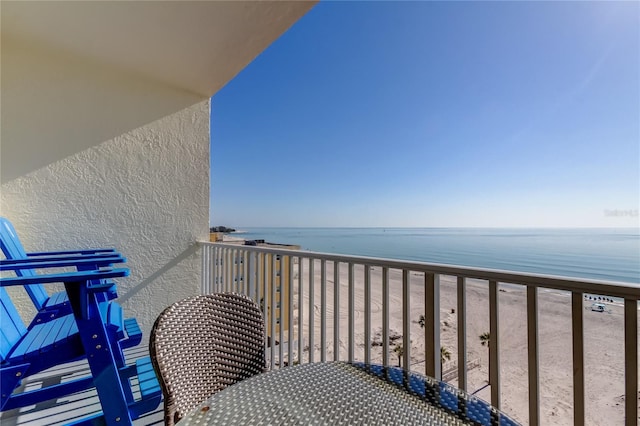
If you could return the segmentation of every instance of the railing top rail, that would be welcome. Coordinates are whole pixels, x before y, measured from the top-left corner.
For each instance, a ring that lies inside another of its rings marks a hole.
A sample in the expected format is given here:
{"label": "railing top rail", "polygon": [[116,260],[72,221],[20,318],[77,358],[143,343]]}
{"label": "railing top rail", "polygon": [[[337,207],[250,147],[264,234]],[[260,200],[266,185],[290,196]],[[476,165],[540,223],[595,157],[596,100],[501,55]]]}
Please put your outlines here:
{"label": "railing top rail", "polygon": [[541,274],[451,265],[443,264],[349,255],[325,253],[302,250],[297,250],[244,245],[240,244],[199,241],[200,245],[243,250],[253,252],[268,253],[340,262],[408,270],[433,274],[449,275],[475,279],[489,280],[504,283],[525,285],[567,291],[577,291],[631,299],[640,300],[640,284],[581,278],[573,278]]}

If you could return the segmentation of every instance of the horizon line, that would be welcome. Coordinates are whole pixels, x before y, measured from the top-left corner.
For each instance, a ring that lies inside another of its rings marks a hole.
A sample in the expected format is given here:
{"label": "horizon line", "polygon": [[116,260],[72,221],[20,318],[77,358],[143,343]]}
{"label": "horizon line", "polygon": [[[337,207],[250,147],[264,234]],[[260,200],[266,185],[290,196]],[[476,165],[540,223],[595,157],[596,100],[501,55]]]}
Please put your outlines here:
{"label": "horizon line", "polygon": [[631,229],[640,231],[640,225],[636,226],[252,226],[242,226],[236,227],[224,225],[210,225],[210,228],[224,226],[224,227],[238,230],[246,228],[250,229],[255,228],[286,229]]}

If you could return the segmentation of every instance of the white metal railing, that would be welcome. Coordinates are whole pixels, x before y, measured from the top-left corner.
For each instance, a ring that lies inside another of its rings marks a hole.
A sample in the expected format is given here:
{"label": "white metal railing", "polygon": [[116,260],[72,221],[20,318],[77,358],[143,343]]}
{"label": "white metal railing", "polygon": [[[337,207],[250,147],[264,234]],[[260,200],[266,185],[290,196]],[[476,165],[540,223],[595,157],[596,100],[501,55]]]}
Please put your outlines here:
{"label": "white metal railing", "polygon": [[[467,390],[468,365],[466,304],[467,280],[483,280],[488,284],[489,324],[489,383],[492,405],[501,408],[500,367],[499,311],[499,293],[501,284],[526,286],[527,350],[529,409],[529,425],[540,425],[538,293],[540,288],[570,292],[573,372],[573,421],[575,425],[585,424],[585,388],[583,306],[585,294],[606,295],[624,300],[625,425],[638,425],[638,301],[640,297],[640,286],[633,284],[558,277],[544,275],[356,256],[351,256],[224,243],[203,242],[202,294],[231,291],[247,294],[260,304],[266,319],[267,341],[265,347],[270,368],[288,364],[332,360],[375,362],[390,366],[393,340],[404,369],[413,368],[411,329],[417,314],[424,316],[424,352],[418,355],[424,359],[424,374],[441,379],[440,300],[441,279],[446,276],[456,277],[457,297],[456,315],[457,329],[457,387]],[[401,337],[391,334],[390,322],[399,311],[402,316],[394,319],[401,329]],[[424,291],[424,300],[411,299],[411,287],[417,285]],[[357,315],[362,315],[363,330],[356,330]],[[379,291],[378,299],[372,301],[372,287]],[[372,336],[374,323],[380,336]],[[346,335],[340,334],[345,321],[347,330]],[[372,270],[376,271],[376,279],[372,279]],[[389,288],[398,284],[401,288]]]}

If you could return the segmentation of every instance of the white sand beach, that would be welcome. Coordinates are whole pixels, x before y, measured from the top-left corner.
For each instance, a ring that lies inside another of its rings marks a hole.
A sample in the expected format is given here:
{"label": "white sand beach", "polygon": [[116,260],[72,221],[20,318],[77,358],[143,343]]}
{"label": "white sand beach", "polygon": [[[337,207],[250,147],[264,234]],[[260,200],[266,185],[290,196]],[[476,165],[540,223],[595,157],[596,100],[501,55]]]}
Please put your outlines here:
{"label": "white sand beach", "polygon": [[[619,303],[605,303],[610,312],[600,313],[588,309],[592,302],[584,300],[586,411],[586,423],[590,425],[624,424],[624,342],[623,309]],[[572,364],[570,294],[539,290],[539,331],[540,409],[542,424],[573,425]],[[501,409],[523,424],[528,424],[527,343],[526,326],[526,292],[523,286],[501,285],[499,297],[500,366]],[[479,336],[489,330],[488,285],[483,281],[467,280],[467,361],[478,360],[480,365],[468,371],[468,391],[490,402],[490,389],[488,385],[488,347],[481,344]],[[442,344],[451,354],[451,359],[442,366],[445,371],[454,367],[457,356],[457,315],[451,311],[456,308],[456,283],[454,277],[441,277],[440,327]],[[412,369],[424,373],[424,332],[417,322],[424,310],[424,276],[419,273],[412,273],[410,285],[411,293],[411,349]],[[364,324],[365,320],[363,266],[356,266],[355,273],[354,317],[356,346],[355,353],[356,359],[364,360]],[[348,313],[348,267],[343,264],[340,268],[339,291],[340,303],[339,307],[340,359],[347,359]],[[402,335],[402,301],[401,272],[393,269],[390,273],[390,334]],[[373,340],[379,339],[382,319],[382,268],[373,268],[371,274],[371,332]],[[327,262],[326,283],[326,338],[327,360],[333,359],[334,345],[334,276],[332,263]],[[314,270],[314,338],[315,362],[320,360],[321,337],[320,330],[322,294],[320,264],[317,260]],[[305,334],[309,326],[308,293],[309,266],[303,265],[304,289],[303,313]],[[371,349],[372,362],[382,362],[382,348],[374,345]],[[391,349],[390,362],[397,366],[398,357]],[[297,287],[295,293],[294,316],[297,312]],[[458,384],[454,378],[451,383]]]}

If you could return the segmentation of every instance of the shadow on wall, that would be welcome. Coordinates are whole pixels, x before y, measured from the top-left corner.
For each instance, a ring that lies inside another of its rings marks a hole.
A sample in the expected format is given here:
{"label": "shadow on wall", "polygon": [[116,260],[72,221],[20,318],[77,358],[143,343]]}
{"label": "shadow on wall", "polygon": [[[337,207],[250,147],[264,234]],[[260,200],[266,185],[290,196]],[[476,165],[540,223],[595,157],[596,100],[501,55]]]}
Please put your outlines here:
{"label": "shadow on wall", "polygon": [[126,294],[118,297],[119,303],[124,303],[139,293],[143,289],[150,285],[154,281],[170,271],[172,269],[198,252],[198,243],[193,243],[186,249],[168,262],[159,269],[150,275],[138,284],[128,290]]}

